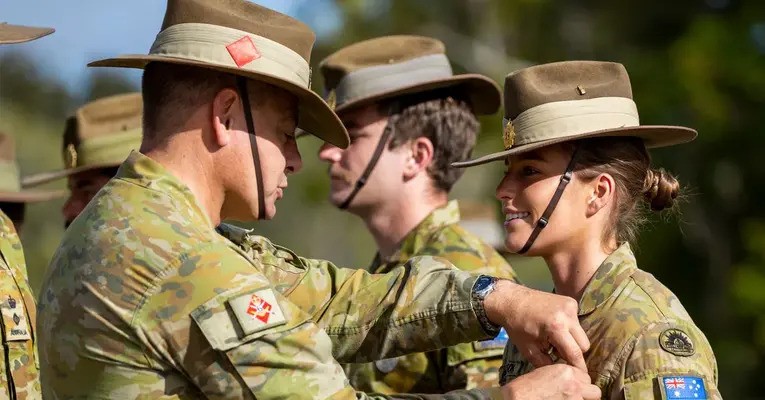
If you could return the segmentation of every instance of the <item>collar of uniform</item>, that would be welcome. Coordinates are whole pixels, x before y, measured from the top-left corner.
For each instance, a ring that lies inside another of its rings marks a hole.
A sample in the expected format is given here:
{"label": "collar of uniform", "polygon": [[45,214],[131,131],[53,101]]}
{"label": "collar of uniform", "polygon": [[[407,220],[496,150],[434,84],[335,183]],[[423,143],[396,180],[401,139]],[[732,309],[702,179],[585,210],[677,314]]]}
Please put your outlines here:
{"label": "collar of uniform", "polygon": [[185,213],[189,220],[212,227],[212,223],[203,209],[197,202],[195,196],[187,186],[159,163],[139,152],[134,150],[121,166],[115,177],[127,181],[158,193],[163,196],[167,196],[180,203],[179,212]]}
{"label": "collar of uniform", "polygon": [[429,243],[433,234],[445,226],[458,223],[460,219],[460,214],[457,200],[452,200],[442,207],[436,209],[432,212],[410,232],[404,238],[401,242],[397,251],[385,260],[381,260],[378,252],[375,258],[375,264],[387,264],[404,262],[420,252],[424,246]]}
{"label": "collar of uniform", "polygon": [[578,315],[581,316],[591,313],[610,298],[618,294],[619,289],[622,285],[637,269],[636,259],[628,243],[624,243],[615,251],[605,259],[589,282],[579,302],[579,310]]}

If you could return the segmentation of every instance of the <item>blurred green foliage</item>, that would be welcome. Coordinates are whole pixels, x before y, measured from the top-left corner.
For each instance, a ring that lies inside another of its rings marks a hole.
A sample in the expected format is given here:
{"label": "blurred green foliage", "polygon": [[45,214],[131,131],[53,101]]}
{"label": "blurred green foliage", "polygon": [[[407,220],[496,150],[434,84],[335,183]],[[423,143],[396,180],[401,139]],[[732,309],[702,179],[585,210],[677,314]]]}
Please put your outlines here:
{"label": "blurred green foliage", "polygon": [[[342,20],[339,29],[319,39],[313,57],[315,62],[343,45],[374,36],[406,33],[436,36],[445,42],[456,71],[479,72],[500,81],[514,69],[537,63],[574,59],[613,60],[627,65],[643,124],[682,124],[698,129],[700,136],[694,144],[654,151],[654,163],[675,173],[686,187],[686,200],[678,217],[653,218],[636,245],[640,265],[672,289],[708,336],[718,356],[720,386],[727,399],[763,398],[756,377],[765,375],[765,208],[760,206],[765,195],[765,165],[761,159],[765,143],[765,3],[760,0],[640,0],[605,1],[601,0],[365,0],[307,1],[297,2],[306,20],[315,20],[328,7],[335,7]],[[136,89],[114,72],[92,74],[89,84],[78,93],[69,93],[56,77],[42,76],[18,53],[5,53],[0,62],[0,129],[17,137],[23,174],[60,167],[61,135],[65,116],[87,99]],[[328,205],[326,169],[315,157],[319,144],[314,138],[300,139],[305,169],[290,180],[289,194],[280,202],[276,220],[258,223],[255,230],[305,255],[332,260],[343,266],[364,266],[371,260],[375,246],[359,220]],[[63,229],[59,202],[30,205],[23,237],[33,287],[37,288]],[[468,170],[453,192],[453,197],[493,201],[493,191],[502,173],[500,166],[491,164]],[[550,289],[549,274],[539,260],[511,259],[531,286]],[[484,129],[475,154],[487,153],[501,147],[499,115],[483,119]],[[322,93],[321,80],[314,76],[314,89]],[[66,182],[55,182],[48,187],[64,188]]]}

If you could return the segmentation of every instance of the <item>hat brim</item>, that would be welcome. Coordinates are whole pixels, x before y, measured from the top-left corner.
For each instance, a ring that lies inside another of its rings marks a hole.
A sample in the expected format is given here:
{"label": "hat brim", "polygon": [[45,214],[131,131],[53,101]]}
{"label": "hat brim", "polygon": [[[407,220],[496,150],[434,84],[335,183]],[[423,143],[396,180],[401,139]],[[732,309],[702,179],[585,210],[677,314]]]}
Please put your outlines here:
{"label": "hat brim", "polygon": [[557,138],[516,146],[504,151],[493,153],[467,161],[451,163],[451,167],[460,168],[475,166],[495,161],[503,160],[507,157],[538,149],[550,145],[581,139],[600,137],[637,137],[643,139],[647,148],[657,148],[690,142],[697,137],[697,131],[691,128],[676,126],[662,126],[647,125],[643,126],[628,127],[604,130],[589,132]]}
{"label": "hat brim", "polygon": [[312,91],[276,76],[215,63],[185,58],[159,55],[123,55],[116,57],[92,62],[87,65],[93,67],[111,67],[144,69],[150,62],[157,62],[186,65],[215,70],[265,82],[286,90],[297,97],[298,101],[299,115],[298,127],[303,130],[325,141],[342,148],[348,147],[349,142],[348,133],[338,117],[329,106],[319,95]]}
{"label": "hat brim", "polygon": [[20,190],[22,191],[14,192],[0,191],[0,202],[21,203],[33,203],[47,201],[67,196],[67,190]]}
{"label": "hat brim", "polygon": [[54,32],[55,30],[51,28],[39,27],[33,27],[17,25],[5,24],[0,24],[0,44],[11,44],[27,42],[33,40],[46,36]]}
{"label": "hat brim", "polygon": [[21,180],[21,184],[23,188],[33,187],[70,176],[83,172],[105,168],[111,168],[120,166],[122,163],[111,163],[107,164],[90,165],[45,172],[40,173],[27,176],[24,176]]}
{"label": "hat brim", "polygon": [[379,93],[345,102],[334,109],[337,113],[382,100],[409,94],[420,93],[453,87],[464,87],[476,115],[490,115],[496,113],[501,105],[501,91],[498,85],[492,80],[482,75],[476,74],[462,74],[447,78],[429,81]]}

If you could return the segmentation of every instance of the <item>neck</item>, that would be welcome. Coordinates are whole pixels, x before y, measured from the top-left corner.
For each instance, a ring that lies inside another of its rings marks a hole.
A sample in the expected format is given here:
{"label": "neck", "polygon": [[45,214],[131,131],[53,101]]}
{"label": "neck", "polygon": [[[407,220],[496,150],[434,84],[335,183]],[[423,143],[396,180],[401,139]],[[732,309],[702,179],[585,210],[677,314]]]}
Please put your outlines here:
{"label": "neck", "polygon": [[196,147],[194,141],[184,140],[188,132],[183,132],[171,136],[166,143],[156,146],[150,146],[142,145],[141,152],[159,163],[190,189],[197,203],[206,215],[213,226],[219,225],[221,221],[221,213],[224,197],[224,192],[217,179],[214,178],[214,173],[209,158],[200,157],[200,152],[195,151]]}
{"label": "neck", "polygon": [[610,253],[605,250],[600,240],[593,240],[585,243],[580,243],[565,250],[544,257],[545,260],[551,273],[556,293],[573,298],[579,302],[588,283],[599,267],[609,255]]}
{"label": "neck", "polygon": [[449,199],[445,192],[434,195],[413,196],[418,201],[412,201],[412,197],[404,196],[398,201],[377,207],[369,212],[359,215],[364,221],[368,229],[372,235],[377,245],[378,251],[383,259],[391,256],[397,251],[401,241],[429,215],[436,209],[445,205]]}

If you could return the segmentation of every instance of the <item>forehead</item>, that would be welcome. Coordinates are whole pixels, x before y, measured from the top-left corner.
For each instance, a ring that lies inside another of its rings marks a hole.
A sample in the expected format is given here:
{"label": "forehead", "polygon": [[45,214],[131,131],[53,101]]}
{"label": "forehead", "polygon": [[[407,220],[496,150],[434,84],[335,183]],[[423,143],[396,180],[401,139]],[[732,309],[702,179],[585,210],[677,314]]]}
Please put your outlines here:
{"label": "forehead", "polygon": [[505,160],[505,164],[511,164],[515,162],[528,161],[532,161],[553,162],[570,157],[571,151],[567,144],[554,144],[515,155],[508,156]]}
{"label": "forehead", "polygon": [[387,117],[380,111],[380,106],[377,104],[369,104],[348,110],[346,110],[338,114],[342,122],[347,129],[360,129],[368,125],[379,121]]}

